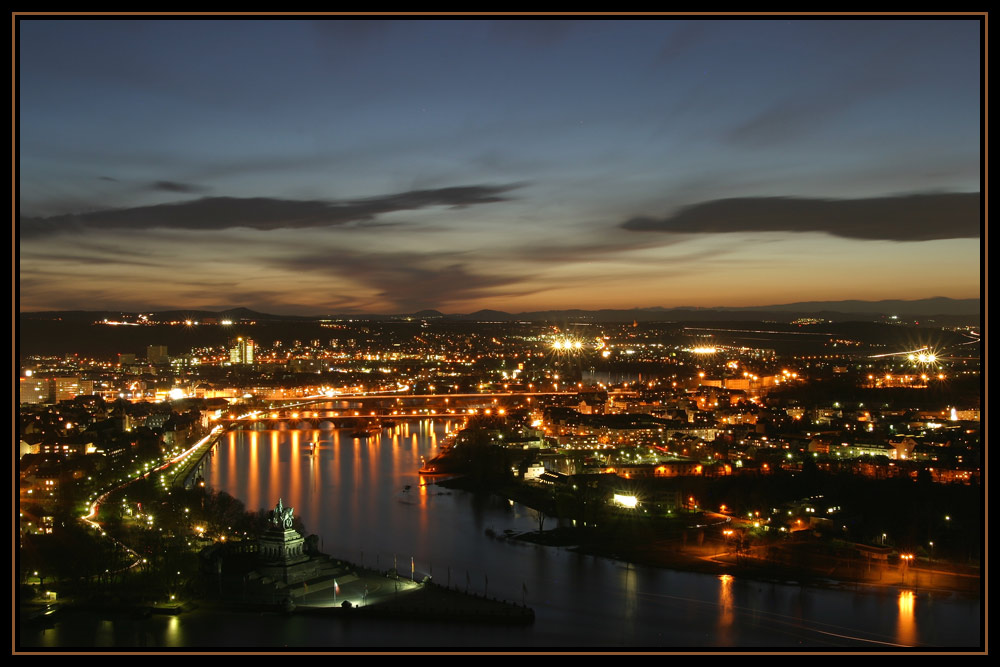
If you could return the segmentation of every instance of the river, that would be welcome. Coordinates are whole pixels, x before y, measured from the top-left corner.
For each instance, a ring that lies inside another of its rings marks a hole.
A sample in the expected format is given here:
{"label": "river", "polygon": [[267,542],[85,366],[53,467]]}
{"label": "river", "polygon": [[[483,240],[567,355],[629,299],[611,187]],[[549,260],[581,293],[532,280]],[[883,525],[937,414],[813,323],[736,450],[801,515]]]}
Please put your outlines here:
{"label": "river", "polygon": [[[129,619],[117,618],[64,621],[42,631],[32,642],[42,646],[112,646],[364,648],[605,649],[616,650],[835,648],[891,649],[903,646],[975,649],[982,641],[981,600],[943,593],[912,591],[855,592],[759,582],[726,575],[717,576],[637,566],[562,549],[499,539],[487,533],[534,530],[538,524],[532,510],[504,499],[446,490],[417,475],[421,457],[431,457],[447,431],[459,428],[459,422],[423,420],[385,429],[367,440],[355,438],[349,430],[310,430],[234,431],[225,434],[206,461],[206,483],[242,499],[249,509],[272,508],[280,497],[322,541],[323,551],[353,562],[388,569],[395,563],[401,575],[430,573],[437,582],[533,606],[537,621],[528,627],[500,627],[432,622],[372,621],[344,623],[321,617],[250,613],[221,614],[197,611],[175,618]],[[308,443],[319,443],[313,453]]]}

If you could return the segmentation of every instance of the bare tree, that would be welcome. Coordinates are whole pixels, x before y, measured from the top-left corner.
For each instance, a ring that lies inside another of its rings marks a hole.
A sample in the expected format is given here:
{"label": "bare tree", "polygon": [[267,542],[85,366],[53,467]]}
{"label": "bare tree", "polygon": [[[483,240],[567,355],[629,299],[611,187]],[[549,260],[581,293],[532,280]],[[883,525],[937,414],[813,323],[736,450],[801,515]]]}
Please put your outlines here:
{"label": "bare tree", "polygon": [[538,523],[538,532],[542,534],[544,527],[544,523],[546,518],[546,514],[541,510],[537,509],[533,509],[536,519]]}

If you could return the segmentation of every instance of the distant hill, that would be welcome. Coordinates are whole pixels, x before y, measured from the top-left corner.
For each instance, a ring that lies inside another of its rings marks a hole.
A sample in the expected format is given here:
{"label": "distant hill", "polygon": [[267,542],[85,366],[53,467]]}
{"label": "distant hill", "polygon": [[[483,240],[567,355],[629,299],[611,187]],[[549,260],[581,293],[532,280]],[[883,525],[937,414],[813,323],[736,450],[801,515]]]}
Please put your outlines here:
{"label": "distant hill", "polygon": [[262,313],[245,308],[234,308],[220,311],[197,310],[135,311],[41,311],[20,313],[20,317],[28,319],[37,319],[91,322],[104,319],[115,320],[123,318],[134,319],[141,313],[153,316],[157,321],[200,320],[210,318],[218,320],[229,319],[234,322],[245,321],[313,321],[317,317],[309,316],[275,315]]}
{"label": "distant hill", "polygon": [[871,301],[850,300],[831,302],[810,302],[750,307],[718,307],[712,308],[688,307],[667,309],[661,307],[626,309],[581,310],[577,309],[522,312],[513,314],[493,310],[464,314],[445,315],[445,318],[474,321],[582,321],[605,322],[650,321],[703,321],[732,320],[737,312],[742,320],[765,320],[788,321],[805,316],[841,321],[857,319],[870,320],[875,316],[898,316],[908,318],[942,318],[949,321],[956,317],[963,321],[978,321],[981,310],[981,299],[966,299],[958,300],[941,297],[911,301],[897,300]]}
{"label": "distant hill", "polygon": [[[787,321],[800,316],[811,316],[840,321],[855,319],[871,320],[873,316],[890,316],[971,320],[978,322],[982,307],[980,299],[950,299],[943,296],[928,299],[867,301],[858,300],[802,302],[752,307],[712,307],[606,309],[592,310],[577,309],[532,311],[515,313],[486,309],[467,314],[445,314],[437,310],[427,309],[410,314],[338,314],[318,316],[300,316],[267,314],[244,308],[234,308],[221,311],[191,310],[143,311],[160,321],[213,318],[219,320],[270,322],[303,322],[321,319],[344,319],[384,321],[402,319],[442,319],[489,322],[506,321],[583,321],[606,322],[649,321],[698,321],[731,320],[736,312],[742,320],[768,320]],[[138,314],[119,311],[46,311],[21,313],[20,317],[26,319],[86,321],[132,317]]]}
{"label": "distant hill", "polygon": [[981,299],[951,299],[944,296],[909,301],[899,300],[864,301],[860,300],[798,302],[796,303],[745,308],[721,307],[716,310],[740,311],[749,310],[815,312],[825,311],[859,313],[876,313],[912,316],[917,315],[964,315],[979,314],[981,310]]}

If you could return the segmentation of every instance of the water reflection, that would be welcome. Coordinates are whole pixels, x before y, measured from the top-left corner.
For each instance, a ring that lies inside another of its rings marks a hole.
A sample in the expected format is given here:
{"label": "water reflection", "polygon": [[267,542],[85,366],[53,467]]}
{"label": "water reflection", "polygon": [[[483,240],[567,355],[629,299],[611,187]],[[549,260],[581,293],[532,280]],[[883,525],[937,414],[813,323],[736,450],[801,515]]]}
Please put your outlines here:
{"label": "water reflection", "polygon": [[898,632],[897,637],[899,643],[909,646],[914,646],[917,642],[917,634],[916,621],[914,615],[914,606],[915,596],[913,590],[903,590],[899,592],[898,601]]}
{"label": "water reflection", "polygon": [[97,625],[94,641],[94,646],[114,646],[114,624],[109,620],[101,620]]}
{"label": "water reflection", "polygon": [[734,619],[733,600],[733,577],[727,574],[719,575],[719,619],[718,624],[720,643],[727,645],[731,644],[731,628]]}
{"label": "water reflection", "polygon": [[167,623],[165,638],[165,645],[173,647],[178,647],[183,646],[181,627],[181,622],[177,616],[171,616]]}
{"label": "water reflection", "polygon": [[625,571],[623,580],[624,594],[624,619],[627,626],[634,624],[636,615],[638,601],[636,583],[636,574],[632,569],[631,564],[626,563]]}

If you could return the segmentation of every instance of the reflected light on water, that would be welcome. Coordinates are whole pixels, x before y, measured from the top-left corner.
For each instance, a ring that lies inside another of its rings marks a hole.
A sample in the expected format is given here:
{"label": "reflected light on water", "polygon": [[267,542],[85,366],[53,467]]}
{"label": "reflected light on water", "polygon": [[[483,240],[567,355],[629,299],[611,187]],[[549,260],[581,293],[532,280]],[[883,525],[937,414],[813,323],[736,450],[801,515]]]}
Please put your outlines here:
{"label": "reflected light on water", "polygon": [[[237,475],[237,466],[238,460],[236,456],[236,433],[231,431],[226,435],[229,448],[228,455],[229,464],[228,469],[228,478],[235,479]],[[218,488],[220,479],[219,472],[220,470],[218,465],[210,465],[209,470],[211,474],[210,480],[212,488]]]}
{"label": "reflected light on water", "polygon": [[279,444],[284,438],[283,434],[277,431],[269,431],[271,448],[270,457],[271,474],[267,474],[266,477],[270,483],[263,499],[263,505],[269,507],[273,506],[277,499],[283,498],[287,501],[291,501],[291,504],[295,504],[293,495],[294,489],[288,488],[283,482],[281,474]]}
{"label": "reflected light on water", "polygon": [[732,586],[733,584],[733,577],[727,574],[719,575],[720,584],[719,591],[719,608],[720,606],[719,621],[720,639],[727,644],[729,643],[729,631],[734,619],[733,598]]}
{"label": "reflected light on water", "polygon": [[899,614],[898,617],[897,638],[900,643],[907,645],[915,645],[917,642],[917,631],[914,613],[914,605],[916,596],[912,590],[903,590],[899,592],[898,603]]}
{"label": "reflected light on water", "polygon": [[302,481],[302,466],[297,464],[302,454],[301,440],[302,432],[299,430],[290,431],[292,447],[292,460],[295,462],[288,467],[291,474],[291,486],[295,493],[296,497],[296,502],[301,506],[303,502],[304,491]]}
{"label": "reflected light on water", "polygon": [[94,640],[94,646],[114,646],[114,642],[113,623],[109,620],[103,619],[98,625]]}
{"label": "reflected light on water", "polygon": [[180,630],[180,619],[176,616],[171,616],[167,624],[165,636],[165,641],[166,645],[171,647],[183,645]]}
{"label": "reflected light on water", "polygon": [[261,491],[259,453],[258,449],[259,441],[259,433],[256,431],[250,431],[250,460],[248,468],[248,484],[245,486],[247,495],[245,503],[250,507],[257,507],[261,506],[260,495]]}
{"label": "reflected light on water", "polygon": [[626,623],[630,624],[635,622],[638,602],[637,579],[637,574],[630,564],[626,563],[624,586],[624,596],[625,600],[624,617]]}

